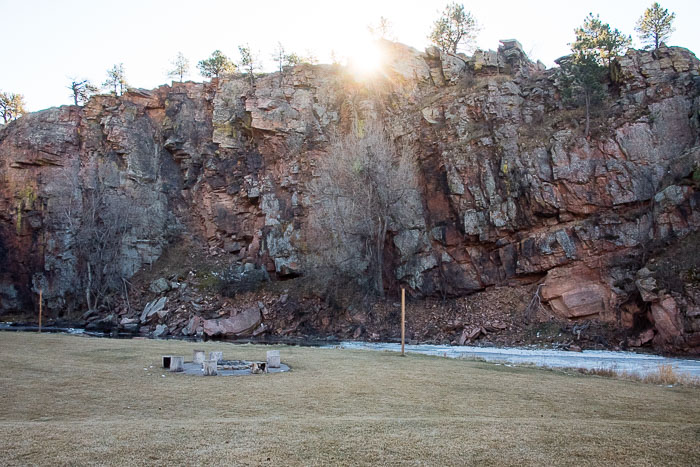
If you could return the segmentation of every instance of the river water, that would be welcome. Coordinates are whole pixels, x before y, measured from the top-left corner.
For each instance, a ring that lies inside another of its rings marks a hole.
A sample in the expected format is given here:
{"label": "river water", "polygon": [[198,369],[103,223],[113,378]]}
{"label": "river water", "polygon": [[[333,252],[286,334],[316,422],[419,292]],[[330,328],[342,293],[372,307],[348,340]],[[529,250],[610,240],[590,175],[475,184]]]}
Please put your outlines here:
{"label": "river water", "polygon": [[[585,350],[581,352],[530,348],[507,348],[464,346],[451,346],[419,344],[419,345],[405,345],[406,352],[454,358],[476,358],[488,361],[510,364],[533,364],[538,366],[556,368],[610,369],[620,372],[635,373],[641,376],[658,371],[659,365],[671,365],[676,372],[700,378],[700,360],[666,357],[655,355],[615,351]],[[323,346],[323,348],[338,348],[347,349],[400,352],[401,346],[397,343],[377,343],[344,341],[337,344]]]}

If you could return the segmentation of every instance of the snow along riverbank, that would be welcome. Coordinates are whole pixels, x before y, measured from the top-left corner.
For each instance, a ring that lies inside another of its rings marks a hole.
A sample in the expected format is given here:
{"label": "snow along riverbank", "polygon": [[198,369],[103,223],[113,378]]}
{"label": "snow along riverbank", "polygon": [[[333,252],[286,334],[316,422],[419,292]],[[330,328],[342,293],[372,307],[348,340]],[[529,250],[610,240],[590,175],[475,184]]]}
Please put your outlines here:
{"label": "snow along riverbank", "polygon": [[[560,350],[486,347],[426,345],[405,345],[406,352],[455,358],[476,358],[488,361],[516,364],[533,364],[539,366],[557,368],[610,369],[618,372],[636,373],[641,376],[657,371],[660,365],[671,365],[676,372],[700,378],[700,360],[664,357],[656,355],[614,351],[585,350],[581,352],[573,352]],[[376,343],[344,341],[338,344],[322,346],[325,348],[334,348],[400,352],[401,346],[397,343]]]}

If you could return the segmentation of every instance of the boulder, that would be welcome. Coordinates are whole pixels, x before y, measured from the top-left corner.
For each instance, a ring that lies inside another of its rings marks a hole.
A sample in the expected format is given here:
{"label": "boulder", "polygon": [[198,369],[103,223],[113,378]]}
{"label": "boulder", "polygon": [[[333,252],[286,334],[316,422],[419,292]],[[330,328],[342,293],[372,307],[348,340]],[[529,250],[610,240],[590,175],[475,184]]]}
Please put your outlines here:
{"label": "boulder", "polygon": [[459,56],[448,52],[441,53],[442,72],[445,80],[449,83],[453,84],[458,82],[462,79],[467,66],[465,60]]}
{"label": "boulder", "polygon": [[683,328],[682,325],[682,318],[676,302],[674,298],[668,295],[664,295],[659,301],[651,304],[651,311],[655,327],[658,333],[656,339],[663,344],[673,342],[674,338],[681,336]]}
{"label": "boulder", "polygon": [[124,317],[119,321],[119,326],[124,332],[134,333],[138,332],[140,324],[138,319],[134,318],[128,318]]}
{"label": "boulder", "polygon": [[573,319],[587,317],[604,317],[609,308],[610,291],[603,283],[596,279],[597,273],[582,265],[572,267],[562,268],[556,268],[548,272],[545,282],[541,290],[542,299],[547,302],[555,313],[564,318]]}
{"label": "boulder", "polygon": [[126,324],[122,326],[121,326],[123,330],[124,331],[128,333],[138,333],[140,327],[139,323],[129,323],[131,324]]}
{"label": "boulder", "polygon": [[476,327],[465,328],[462,333],[459,339],[459,345],[463,345],[467,342],[471,342],[473,340],[478,338],[482,333],[486,334],[484,329],[478,326]]}
{"label": "boulder", "polygon": [[86,325],[85,329],[89,331],[108,332],[116,328],[117,324],[115,317],[112,313],[102,318],[92,321]]}
{"label": "boulder", "polygon": [[161,313],[167,301],[167,297],[162,297],[158,299],[150,302],[145,306],[143,311],[140,317],[140,322],[143,323],[149,322],[151,318],[157,314]]}
{"label": "boulder", "polygon": [[171,288],[169,281],[164,278],[160,278],[150,283],[149,290],[154,293],[159,294],[166,292]]}
{"label": "boulder", "polygon": [[260,323],[260,324],[252,333],[253,336],[256,337],[266,332],[267,330],[267,328],[263,322]]}
{"label": "boulder", "polygon": [[203,320],[203,330],[204,334],[211,337],[218,336],[241,336],[252,332],[261,322],[262,316],[258,307],[254,306],[245,309],[237,314],[226,318]]}
{"label": "boulder", "polygon": [[637,278],[635,281],[635,285],[641,296],[643,301],[647,302],[651,302],[658,299],[657,290],[657,280],[652,275],[648,268],[642,268],[637,273]]}
{"label": "boulder", "polygon": [[168,329],[167,325],[163,324],[158,324],[160,325],[157,325],[155,331],[154,329],[153,336],[154,338],[158,338],[166,336],[168,333]]}
{"label": "boulder", "polygon": [[630,339],[628,343],[630,347],[640,347],[652,341],[655,334],[654,329],[647,329],[639,334],[636,338]]}
{"label": "boulder", "polygon": [[192,336],[196,334],[197,329],[201,324],[202,319],[197,314],[189,319],[188,324],[183,328],[182,333],[185,336]]}

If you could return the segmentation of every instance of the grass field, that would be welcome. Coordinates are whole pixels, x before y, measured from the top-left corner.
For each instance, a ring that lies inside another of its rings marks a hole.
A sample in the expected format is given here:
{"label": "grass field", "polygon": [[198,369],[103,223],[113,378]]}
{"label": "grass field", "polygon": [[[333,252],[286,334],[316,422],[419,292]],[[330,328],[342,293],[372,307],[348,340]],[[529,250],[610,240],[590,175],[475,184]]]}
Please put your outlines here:
{"label": "grass field", "polygon": [[164,372],[159,368],[161,354],[179,354],[191,359],[192,349],[223,350],[225,358],[265,360],[266,346],[143,340],[112,340],[50,334],[0,333],[0,465],[128,464],[327,465],[377,464],[442,465],[488,464],[535,465],[700,465],[700,389],[685,387],[665,387],[635,382],[530,368],[513,368],[486,363],[413,355],[404,358],[392,353],[280,347],[282,360],[294,368],[290,373],[235,377],[196,377]]}

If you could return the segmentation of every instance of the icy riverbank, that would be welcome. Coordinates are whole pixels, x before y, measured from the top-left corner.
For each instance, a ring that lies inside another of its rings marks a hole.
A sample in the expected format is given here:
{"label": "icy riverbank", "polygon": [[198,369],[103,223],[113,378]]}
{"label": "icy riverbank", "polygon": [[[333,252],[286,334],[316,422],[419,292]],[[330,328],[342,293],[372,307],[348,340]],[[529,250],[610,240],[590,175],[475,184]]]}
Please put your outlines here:
{"label": "icy riverbank", "polygon": [[[562,368],[603,369],[612,369],[618,372],[636,373],[641,376],[657,371],[660,365],[671,365],[676,372],[700,378],[700,360],[665,357],[656,355],[614,351],[585,350],[581,352],[572,352],[559,350],[485,347],[425,345],[406,345],[406,352],[455,358],[477,358],[489,361],[517,364],[532,364],[543,367]],[[400,352],[400,343],[376,343],[344,341],[336,345],[328,345],[323,348],[334,348]]]}

